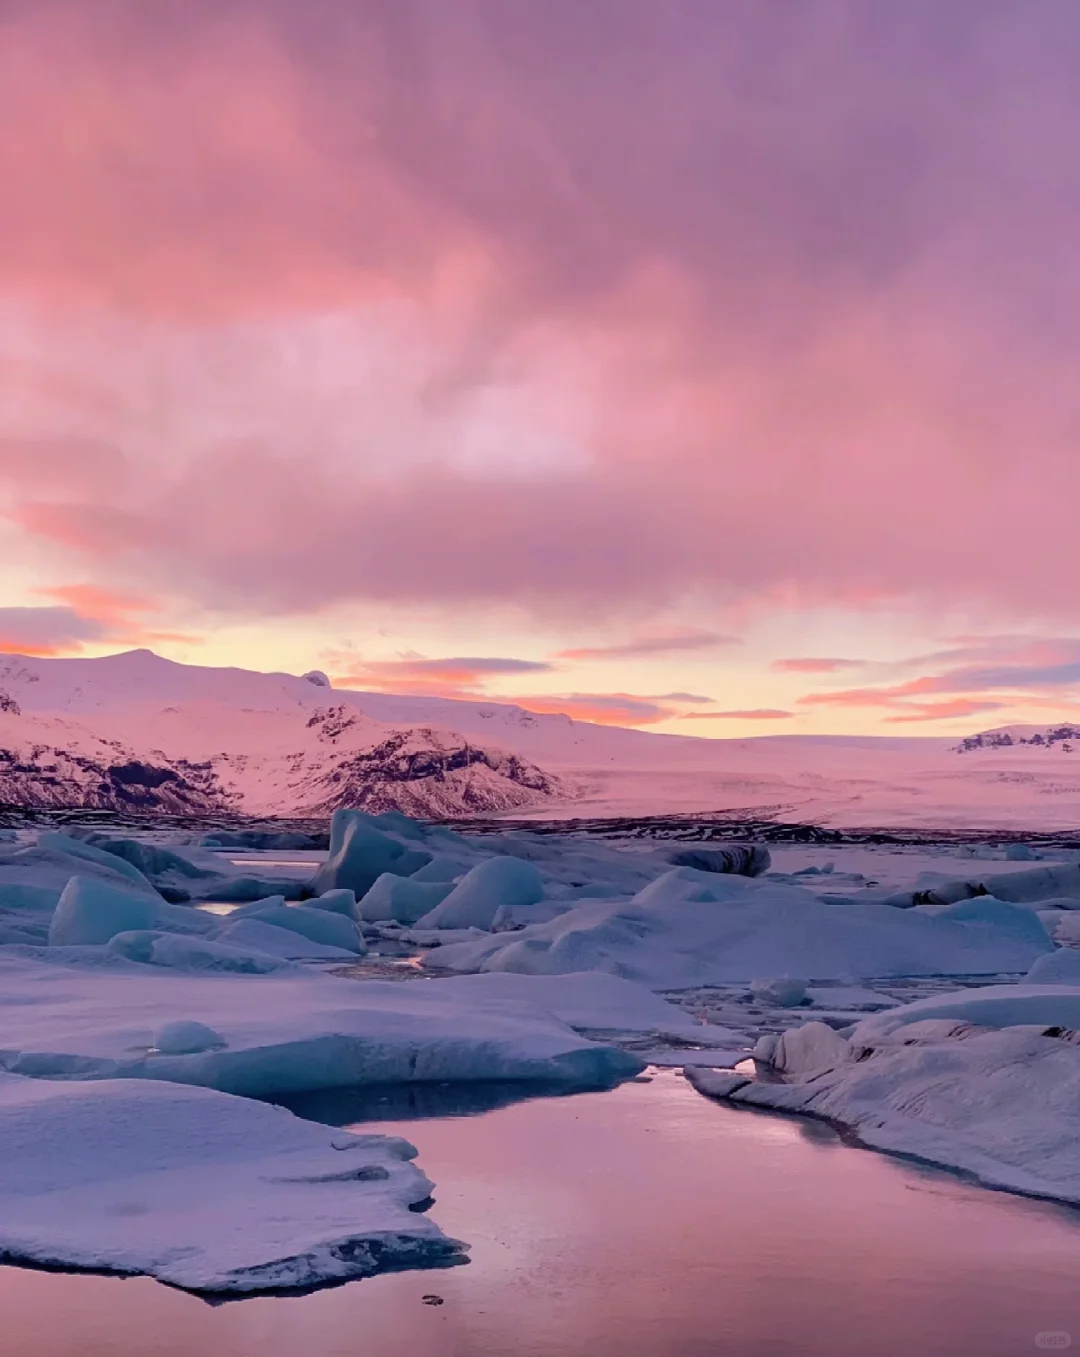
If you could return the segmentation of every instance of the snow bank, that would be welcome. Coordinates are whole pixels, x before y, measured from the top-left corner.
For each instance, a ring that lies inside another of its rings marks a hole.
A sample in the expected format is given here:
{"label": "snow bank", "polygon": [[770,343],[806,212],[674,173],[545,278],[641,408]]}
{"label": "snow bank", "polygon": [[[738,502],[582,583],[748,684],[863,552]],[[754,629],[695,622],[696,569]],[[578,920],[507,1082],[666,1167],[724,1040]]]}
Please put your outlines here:
{"label": "snow bank", "polygon": [[991,985],[934,996],[869,1016],[858,1023],[852,1034],[852,1044],[865,1046],[876,1045],[891,1038],[908,1024],[933,1019],[942,1019],[996,1028],[1023,1025],[1054,1026],[1080,1029],[1080,989],[1070,985],[1024,984],[1015,985]]}
{"label": "snow bank", "polygon": [[[117,961],[106,976],[99,949],[85,949],[85,955],[42,949],[36,954],[0,953],[0,992],[6,998],[0,1069],[45,1078],[145,1078],[195,1084],[258,1098],[355,1084],[483,1079],[540,1080],[576,1087],[602,1087],[639,1072],[643,1064],[632,1054],[579,1037],[570,1026],[528,1001],[525,987],[520,1000],[468,989],[455,980],[411,983],[361,982],[293,968],[266,975],[183,973]],[[226,1041],[226,1049],[179,1057],[153,1053],[154,1035],[165,1022],[202,1021]],[[176,938],[174,944],[207,947],[203,940]]]}
{"label": "snow bank", "polygon": [[658,989],[678,989],[771,976],[810,979],[1022,972],[1053,947],[1040,922],[1031,912],[994,902],[974,901],[957,915],[933,917],[878,905],[827,904],[804,889],[678,868],[647,885],[631,902],[584,902],[552,920],[519,930],[440,947],[427,958],[427,964],[451,971],[504,971],[531,974],[555,974],[588,970],[607,971]]}
{"label": "snow bank", "polygon": [[387,1267],[437,1265],[462,1257],[464,1246],[445,1237],[429,1218],[408,1208],[429,1197],[433,1184],[410,1162],[417,1152],[402,1139],[352,1134],[302,1121],[284,1110],[200,1088],[133,1081],[53,1082],[2,1075],[0,1079],[0,1252],[6,1258],[60,1267],[142,1274],[197,1292],[241,1294],[313,1286],[371,1274]]}
{"label": "snow bank", "polygon": [[[822,1053],[796,1063],[804,1077],[787,1083],[737,1082],[738,1076],[710,1082],[688,1068],[687,1076],[701,1091],[728,1098],[736,1104],[802,1113],[828,1119],[853,1129],[866,1145],[969,1172],[988,1185],[1080,1204],[1080,1049],[1072,1032],[1047,1035],[1036,1028],[1018,1026],[992,1032],[961,1023],[923,1021],[905,1028],[905,1039],[848,1054],[843,1039],[832,1033],[839,1057],[830,1069],[815,1063]],[[788,1032],[780,1041],[797,1041],[799,1032]],[[1080,991],[1071,994],[1080,1017]],[[1031,1004],[1024,1016],[1031,1018],[1037,1006]]]}
{"label": "snow bank", "polygon": [[499,856],[487,859],[474,866],[438,905],[418,921],[420,928],[469,928],[490,929],[500,909],[517,908],[534,905],[544,898],[544,882],[537,868],[530,862],[514,857]]}

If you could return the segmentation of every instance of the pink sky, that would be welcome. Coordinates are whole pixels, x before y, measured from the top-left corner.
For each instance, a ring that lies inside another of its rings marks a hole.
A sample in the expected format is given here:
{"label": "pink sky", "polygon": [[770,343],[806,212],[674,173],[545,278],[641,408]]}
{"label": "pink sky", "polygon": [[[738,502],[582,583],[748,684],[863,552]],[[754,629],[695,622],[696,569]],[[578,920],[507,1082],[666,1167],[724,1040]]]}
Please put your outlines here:
{"label": "pink sky", "polygon": [[355,685],[513,698],[546,710],[707,734],[817,730],[950,731],[1080,712],[1080,627],[1075,616],[1080,416],[1075,71],[1080,55],[1080,14],[1071,0],[973,0],[811,0],[730,5],[684,0],[235,0],[8,1],[0,12],[0,583],[0,646],[36,653],[97,653],[141,643],[181,658],[297,670],[318,666]]}

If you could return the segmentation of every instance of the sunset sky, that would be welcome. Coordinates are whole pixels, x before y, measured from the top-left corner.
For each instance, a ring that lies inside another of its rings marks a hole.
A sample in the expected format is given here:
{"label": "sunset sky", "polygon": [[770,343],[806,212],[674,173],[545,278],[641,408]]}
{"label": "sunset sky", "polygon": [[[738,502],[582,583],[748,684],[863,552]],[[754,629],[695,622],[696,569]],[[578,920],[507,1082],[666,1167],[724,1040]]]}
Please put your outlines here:
{"label": "sunset sky", "polygon": [[499,698],[582,717],[705,736],[838,731],[937,734],[1080,715],[1080,4],[1058,0],[0,0],[0,650],[91,655],[144,645],[179,660],[301,672],[318,667],[352,687]]}

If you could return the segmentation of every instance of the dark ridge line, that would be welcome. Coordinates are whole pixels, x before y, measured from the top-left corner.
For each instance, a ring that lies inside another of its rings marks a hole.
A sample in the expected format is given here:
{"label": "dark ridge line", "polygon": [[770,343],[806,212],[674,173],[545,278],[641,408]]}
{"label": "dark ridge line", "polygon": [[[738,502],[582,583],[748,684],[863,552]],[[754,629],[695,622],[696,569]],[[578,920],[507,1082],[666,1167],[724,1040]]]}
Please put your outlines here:
{"label": "dark ridge line", "polygon": [[[639,817],[581,817],[558,819],[443,818],[424,821],[462,832],[483,835],[524,832],[538,835],[697,841],[736,841],[848,845],[1006,845],[1013,843],[1080,850],[1080,825],[1074,830],[1043,831],[985,827],[950,827],[838,829],[805,822],[790,822],[745,811],[710,812]],[[0,828],[62,827],[66,825],[97,825],[143,832],[178,830],[207,832],[215,830],[263,829],[306,833],[327,840],[330,816],[252,816],[235,812],[189,813],[69,807],[30,807],[0,803]]]}

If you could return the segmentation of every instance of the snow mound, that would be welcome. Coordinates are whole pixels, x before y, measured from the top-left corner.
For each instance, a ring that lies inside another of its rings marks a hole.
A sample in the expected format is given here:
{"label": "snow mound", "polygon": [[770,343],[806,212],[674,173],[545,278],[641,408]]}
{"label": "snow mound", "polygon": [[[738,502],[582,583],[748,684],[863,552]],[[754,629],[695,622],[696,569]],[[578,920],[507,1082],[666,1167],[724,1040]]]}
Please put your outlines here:
{"label": "snow mound", "polygon": [[438,905],[418,921],[420,928],[469,928],[490,929],[501,908],[518,908],[534,905],[544,898],[544,882],[533,863],[514,857],[494,857],[476,864]]}
{"label": "snow mound", "polygon": [[427,1216],[408,1209],[431,1195],[432,1183],[411,1163],[416,1150],[402,1139],[354,1134],[305,1122],[282,1109],[199,1088],[132,1081],[49,1082],[2,1075],[0,1079],[0,1252],[6,1258],[51,1266],[147,1275],[190,1291],[239,1295],[312,1286],[370,1275],[386,1267],[436,1265],[462,1259],[465,1246],[447,1238]]}

